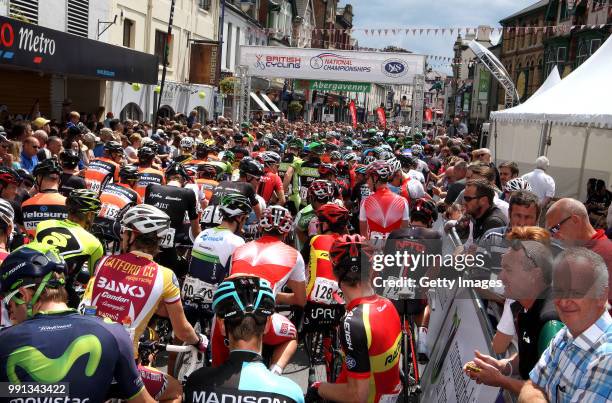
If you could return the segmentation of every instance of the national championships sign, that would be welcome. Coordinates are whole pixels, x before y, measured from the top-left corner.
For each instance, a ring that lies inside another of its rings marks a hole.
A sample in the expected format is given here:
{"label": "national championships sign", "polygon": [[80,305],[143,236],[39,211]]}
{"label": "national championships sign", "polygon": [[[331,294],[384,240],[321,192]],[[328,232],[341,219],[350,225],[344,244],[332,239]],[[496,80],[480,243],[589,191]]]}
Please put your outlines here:
{"label": "national championships sign", "polygon": [[309,80],[329,80],[389,84],[412,84],[415,75],[424,74],[425,64],[425,56],[405,53],[342,51],[317,49],[241,46],[240,59],[240,64],[248,67],[250,75],[255,76],[274,78],[289,78]]}

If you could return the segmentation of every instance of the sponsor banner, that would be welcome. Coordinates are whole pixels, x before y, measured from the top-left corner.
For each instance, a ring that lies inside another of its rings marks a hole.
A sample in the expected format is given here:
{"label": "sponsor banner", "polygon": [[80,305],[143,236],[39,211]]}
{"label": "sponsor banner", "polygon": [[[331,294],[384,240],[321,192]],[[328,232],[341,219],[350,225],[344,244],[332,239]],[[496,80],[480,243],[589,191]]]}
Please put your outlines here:
{"label": "sponsor banner", "polygon": [[341,91],[361,93],[369,93],[371,89],[371,83],[342,82],[336,81],[328,81],[312,80],[310,82],[309,89],[313,90],[324,91],[335,91],[333,92]]}
{"label": "sponsor banner", "polygon": [[425,62],[425,56],[405,53],[370,52],[350,51],[333,51],[321,49],[306,49],[252,46],[241,46],[241,54],[240,59],[242,64],[248,66],[250,76],[272,77],[318,80],[332,80],[356,82],[395,84],[412,84],[415,75],[424,74]]}

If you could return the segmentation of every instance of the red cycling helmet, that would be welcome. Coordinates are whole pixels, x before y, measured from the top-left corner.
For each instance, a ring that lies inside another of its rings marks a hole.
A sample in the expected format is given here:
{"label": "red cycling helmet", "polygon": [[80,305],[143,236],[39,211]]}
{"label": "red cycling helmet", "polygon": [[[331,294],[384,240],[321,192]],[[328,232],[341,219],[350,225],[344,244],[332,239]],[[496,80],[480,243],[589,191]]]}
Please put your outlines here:
{"label": "red cycling helmet", "polygon": [[315,200],[322,203],[332,202],[334,198],[334,188],[332,183],[328,181],[324,180],[314,180],[311,184],[308,190],[308,200]]}
{"label": "red cycling helmet", "polygon": [[392,178],[394,173],[392,168],[387,161],[380,160],[372,163],[367,167],[366,171],[366,175],[372,177],[376,180],[388,181]]}
{"label": "red cycling helmet", "polygon": [[358,235],[344,235],[334,241],[330,250],[330,260],[332,264],[334,276],[338,279],[338,285],[351,273],[359,273],[363,263],[367,263],[364,268],[368,273],[370,265],[370,259],[373,253],[373,249],[368,243],[365,237]]}
{"label": "red cycling helmet", "polygon": [[336,167],[339,174],[344,175],[348,175],[350,170],[349,164],[348,162],[343,160],[336,163]]}
{"label": "red cycling helmet", "polygon": [[334,203],[328,203],[323,205],[317,209],[315,213],[320,223],[321,222],[325,222],[329,224],[334,227],[343,227],[347,225],[349,221],[350,216],[350,212],[344,207],[338,205]]}
{"label": "red cycling helmet", "polygon": [[12,184],[17,186],[21,184],[22,180],[17,171],[11,168],[5,167],[0,167],[0,184],[5,185]]}
{"label": "red cycling helmet", "polygon": [[323,163],[319,165],[318,170],[319,174],[322,176],[332,175],[337,176],[338,172],[337,167],[332,164],[327,163]]}
{"label": "red cycling helmet", "polygon": [[420,198],[415,201],[414,205],[410,211],[410,216],[412,220],[416,220],[421,221],[425,223],[430,226],[437,220],[438,216],[437,209],[435,203],[430,199],[424,198]]}

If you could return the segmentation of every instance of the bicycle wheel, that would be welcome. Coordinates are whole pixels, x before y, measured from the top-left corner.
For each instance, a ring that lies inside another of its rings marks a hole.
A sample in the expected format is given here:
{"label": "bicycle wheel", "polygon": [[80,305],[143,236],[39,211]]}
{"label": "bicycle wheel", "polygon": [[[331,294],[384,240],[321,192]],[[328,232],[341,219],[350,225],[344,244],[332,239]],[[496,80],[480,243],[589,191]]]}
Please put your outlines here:
{"label": "bicycle wheel", "polygon": [[340,374],[342,370],[343,360],[339,338],[337,333],[337,329],[332,330],[332,341],[331,350],[332,356],[330,368],[329,378],[329,382],[335,383]]}
{"label": "bicycle wheel", "polygon": [[[200,353],[196,354],[189,353],[185,353],[181,352],[177,356],[174,369],[174,373],[178,381],[182,384],[184,384],[191,373],[190,370],[192,363],[193,359],[197,360],[194,370],[201,368],[205,363],[205,359],[204,354]],[[199,321],[195,324],[194,329],[197,334],[201,333],[201,327]]]}

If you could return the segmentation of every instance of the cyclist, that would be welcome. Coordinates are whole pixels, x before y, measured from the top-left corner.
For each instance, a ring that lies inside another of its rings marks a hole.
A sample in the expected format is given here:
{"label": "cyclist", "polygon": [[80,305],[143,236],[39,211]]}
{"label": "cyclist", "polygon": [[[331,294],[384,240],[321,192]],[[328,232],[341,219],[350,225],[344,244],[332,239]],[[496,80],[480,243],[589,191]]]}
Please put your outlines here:
{"label": "cyclist", "polygon": [[396,310],[391,301],[375,294],[371,286],[370,261],[372,250],[365,238],[358,235],[345,235],[334,242],[330,254],[334,275],[347,303],[346,309],[348,313],[340,330],[340,338],[345,358],[342,372],[336,384],[316,382],[307,389],[306,401],[313,401],[323,399],[332,401],[387,402],[396,401],[401,390],[400,373],[400,362],[401,336],[400,320]]}
{"label": "cyclist", "polygon": [[392,179],[394,173],[390,164],[386,161],[376,161],[368,166],[366,172],[368,180],[368,186],[375,192],[363,200],[359,213],[360,229],[360,233],[368,239],[374,240],[376,242],[384,241],[390,232],[401,227],[407,227],[409,223],[409,208],[406,199],[391,192],[388,186],[388,182]]}
{"label": "cyclist", "polygon": [[[231,261],[230,275],[250,275],[259,277],[269,281],[278,304],[304,306],[306,301],[304,261],[298,251],[283,242],[283,239],[292,227],[292,218],[288,210],[279,206],[272,206],[263,210],[260,224],[264,235],[259,239],[238,247],[233,253]],[[282,369],[286,366],[297,348],[296,329],[288,319],[279,314],[273,314],[272,325],[264,337],[264,344],[275,347],[272,358],[271,369],[278,374],[282,373]],[[227,359],[227,350],[217,327],[213,324],[212,345],[213,366],[217,366]],[[285,284],[291,288],[291,293],[281,292]]]}
{"label": "cyclist", "polygon": [[49,219],[66,219],[68,215],[66,207],[66,198],[58,192],[62,170],[58,163],[55,159],[48,159],[41,162],[34,168],[33,172],[36,182],[36,186],[39,193],[23,202],[21,207],[22,211],[24,227],[31,240],[35,236],[37,225],[42,221]]}
{"label": "cyclist", "polygon": [[73,189],[85,189],[86,185],[85,180],[81,177],[77,175],[78,171],[78,165],[80,161],[80,157],[78,152],[72,149],[62,151],[59,155],[59,161],[63,171],[61,175],[59,191],[65,198]]}
{"label": "cyclist", "polygon": [[120,240],[120,220],[126,210],[134,205],[142,203],[141,196],[133,189],[138,179],[138,168],[132,165],[126,165],[119,170],[120,181],[115,183],[108,183],[103,189],[100,196],[101,208],[94,222],[96,230],[96,234],[106,241],[113,242],[118,248]]}
{"label": "cyclist", "polygon": [[296,213],[300,209],[299,176],[296,174],[299,170],[303,161],[300,157],[300,154],[305,146],[301,139],[292,139],[288,144],[287,149],[282,158],[279,168],[279,176],[284,174],[283,185],[285,193],[289,195],[288,200],[288,208],[292,213]]}
{"label": "cyclist", "polygon": [[333,202],[335,193],[333,183],[323,180],[315,180],[310,186],[308,193],[308,198],[309,204],[298,212],[295,219],[295,232],[297,236],[298,244],[301,250],[301,245],[307,245],[309,237],[314,235],[317,231],[316,223],[311,226],[311,224],[316,216],[314,212],[324,204]]}
{"label": "cyclist", "polygon": [[164,173],[161,171],[153,167],[153,162],[156,155],[155,148],[144,146],[139,148],[137,153],[139,161],[138,164],[138,179],[133,189],[144,199],[146,191],[146,187],[150,184],[164,185],[166,183]]}
{"label": "cyclist", "polygon": [[218,178],[221,171],[215,166],[211,164],[207,163],[197,164],[197,176],[196,183],[204,194],[205,199],[210,203],[213,193],[214,189],[219,185]]}
{"label": "cyclist", "polygon": [[261,178],[261,182],[257,193],[262,197],[267,205],[273,197],[276,204],[283,206],[285,203],[285,196],[282,181],[277,173],[281,158],[276,152],[270,151],[266,151],[259,154],[258,158],[264,165],[264,174]]}
{"label": "cyclist", "polygon": [[22,180],[18,172],[12,168],[0,167],[0,199],[8,201],[11,205],[14,212],[16,236],[12,241],[21,244],[23,243],[23,237],[25,233],[23,226],[23,222],[21,206],[22,203],[17,193]]}
{"label": "cyclist", "polygon": [[117,182],[119,179],[119,169],[124,155],[124,151],[121,143],[114,141],[110,141],[104,144],[104,156],[91,161],[85,171],[84,176],[87,188],[99,193],[106,183],[112,180]]}
{"label": "cyclist", "polygon": [[402,166],[401,162],[403,158],[401,155],[399,159],[395,159],[396,163],[391,167],[395,171],[391,180],[389,183],[389,187],[393,192],[402,196],[408,201],[408,205],[412,206],[416,200],[427,196],[422,184],[419,180],[413,178],[405,174],[402,170]]}
{"label": "cyclist", "polygon": [[118,396],[131,402],[153,402],[144,387],[133,358],[129,337],[121,325],[109,323],[93,317],[80,315],[67,307],[67,293],[64,287],[65,266],[62,259],[51,246],[33,243],[15,250],[0,266],[1,290],[10,306],[11,319],[16,325],[4,330],[0,334],[0,381],[13,383],[36,382],[53,384],[60,382],[69,382],[69,395],[64,398],[71,401],[105,402],[113,379],[117,382]]}
{"label": "cyclist", "polygon": [[[159,253],[161,241],[170,227],[171,220],[169,216],[159,209],[150,205],[142,204],[130,208],[122,218],[122,248],[124,253],[104,257],[97,266],[95,276],[90,281],[79,309],[86,314],[101,316],[123,324],[132,337],[133,347],[133,357],[137,356],[138,340],[153,314],[157,312],[164,312],[170,319],[174,333],[177,338],[195,346],[201,351],[205,350],[206,340],[202,335],[198,335],[186,319],[181,301],[177,278],[171,270],[154,262],[153,257]],[[178,399],[181,394],[181,387],[177,380],[147,367],[139,367],[148,391],[158,400]]]}
{"label": "cyclist", "polygon": [[[183,186],[191,179],[181,163],[172,163],[166,170],[165,174],[167,185],[150,184],[146,189],[145,203],[157,207],[168,215],[171,220],[170,229],[166,232],[161,244],[161,251],[155,260],[160,264],[172,268],[179,277],[187,272],[187,264],[178,256],[175,246],[191,246],[191,237],[195,238],[200,231],[197,200],[195,192]],[[187,218],[188,223],[184,223]]]}
{"label": "cyclist", "polygon": [[271,325],[271,317],[274,311],[274,297],[268,281],[254,277],[239,276],[226,279],[215,292],[213,305],[215,313],[229,341],[229,356],[227,361],[218,368],[201,368],[190,375],[185,386],[185,402],[218,401],[274,401],[292,403],[303,403],[304,399],[300,387],[291,380],[272,373],[265,368],[261,354],[265,328]]}
{"label": "cyclist", "polygon": [[10,202],[4,199],[0,198],[0,263],[8,256],[10,247],[10,243],[14,227],[14,223],[15,215],[14,210]]}
{"label": "cyclist", "polygon": [[204,309],[212,311],[209,306],[212,302],[213,293],[217,286],[227,275],[228,264],[231,256],[235,249],[245,243],[239,235],[248,216],[252,210],[248,198],[240,193],[229,193],[221,199],[218,209],[222,217],[222,222],[218,227],[206,229],[200,233],[194,242],[188,273],[183,284],[183,299],[185,300],[195,295],[203,296]]}
{"label": "cyclist", "polygon": [[319,173],[318,168],[321,163],[321,157],[325,151],[325,146],[322,144],[317,142],[313,142],[308,145],[308,153],[306,158],[300,166],[300,168],[297,172],[299,183],[299,189],[300,206],[301,208],[306,207],[308,201],[307,197],[309,188],[313,181],[319,178],[320,174]]}

